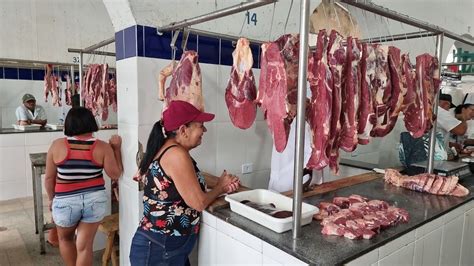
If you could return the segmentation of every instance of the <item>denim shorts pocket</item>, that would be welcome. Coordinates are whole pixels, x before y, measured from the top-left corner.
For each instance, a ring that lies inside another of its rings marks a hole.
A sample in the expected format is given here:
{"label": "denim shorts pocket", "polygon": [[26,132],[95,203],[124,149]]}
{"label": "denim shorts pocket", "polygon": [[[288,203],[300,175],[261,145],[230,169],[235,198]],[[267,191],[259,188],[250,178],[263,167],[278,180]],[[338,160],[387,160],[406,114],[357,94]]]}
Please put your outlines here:
{"label": "denim shorts pocket", "polygon": [[55,223],[56,224],[61,227],[70,227],[75,225],[77,223],[74,221],[72,221],[72,211],[73,211],[71,206],[63,203],[60,200],[59,202],[55,200],[53,203],[52,213],[53,219]]}
{"label": "denim shorts pocket", "polygon": [[85,222],[90,223],[100,222],[102,220],[106,213],[107,201],[107,197],[103,191],[99,191],[101,192],[95,192],[93,193],[98,195],[93,195],[93,197],[86,200],[85,201],[86,206],[85,206],[81,221]]}

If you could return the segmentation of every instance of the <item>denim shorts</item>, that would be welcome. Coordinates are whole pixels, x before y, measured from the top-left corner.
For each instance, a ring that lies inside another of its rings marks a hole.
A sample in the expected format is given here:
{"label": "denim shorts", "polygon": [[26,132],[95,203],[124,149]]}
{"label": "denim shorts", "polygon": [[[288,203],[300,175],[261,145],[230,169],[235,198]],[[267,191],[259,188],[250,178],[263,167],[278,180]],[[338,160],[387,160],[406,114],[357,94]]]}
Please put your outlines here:
{"label": "denim shorts", "polygon": [[132,266],[181,266],[190,265],[188,257],[192,251],[197,239],[197,235],[195,234],[180,236],[170,236],[142,230],[140,227],[136,232],[132,240],[130,255],[130,262]]}
{"label": "denim shorts", "polygon": [[106,206],[108,198],[105,190],[101,190],[99,191],[89,192],[75,195],[60,197],[54,197],[52,205],[52,216],[55,224],[61,227],[71,227],[76,226],[79,222],[92,223],[100,222],[104,218],[106,211]]}

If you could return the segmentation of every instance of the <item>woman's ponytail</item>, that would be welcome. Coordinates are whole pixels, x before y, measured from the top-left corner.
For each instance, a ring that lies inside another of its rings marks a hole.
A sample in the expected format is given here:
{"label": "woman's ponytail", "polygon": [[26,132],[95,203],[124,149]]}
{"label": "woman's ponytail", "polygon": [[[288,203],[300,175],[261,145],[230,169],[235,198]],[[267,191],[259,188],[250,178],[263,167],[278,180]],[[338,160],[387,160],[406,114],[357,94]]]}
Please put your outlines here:
{"label": "woman's ponytail", "polygon": [[162,120],[158,120],[154,125],[152,129],[148,138],[145,154],[140,163],[139,170],[140,174],[143,175],[148,171],[149,166],[153,160],[155,156],[163,145],[165,141],[165,136],[163,130]]}

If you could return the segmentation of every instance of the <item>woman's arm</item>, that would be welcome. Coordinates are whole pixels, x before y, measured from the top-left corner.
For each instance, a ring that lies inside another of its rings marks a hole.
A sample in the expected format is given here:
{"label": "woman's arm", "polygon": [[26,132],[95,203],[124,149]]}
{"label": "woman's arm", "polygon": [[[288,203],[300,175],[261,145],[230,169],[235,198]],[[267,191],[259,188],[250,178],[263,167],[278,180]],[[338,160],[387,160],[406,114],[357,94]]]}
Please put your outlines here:
{"label": "woman's arm", "polygon": [[104,152],[104,159],[103,163],[104,169],[106,173],[110,178],[114,180],[118,179],[121,175],[123,171],[123,167],[121,155],[121,139],[119,135],[114,135],[110,138],[109,143],[101,142]]}
{"label": "woman's arm", "polygon": [[224,170],[224,172],[215,186],[208,192],[203,192],[196,177],[191,158],[186,150],[178,147],[169,150],[162,158],[160,164],[163,166],[164,170],[173,180],[179,193],[183,198],[187,205],[198,211],[202,211],[220,195],[227,192],[228,193],[235,191],[239,186],[239,181],[237,177],[227,174]]}
{"label": "woman's arm", "polygon": [[57,146],[57,141],[54,141],[50,147],[47,154],[46,160],[45,181],[45,188],[50,202],[50,204],[53,199],[55,194],[55,185],[57,173],[57,168],[55,163],[54,162],[53,157],[53,153],[55,149],[55,146]]}

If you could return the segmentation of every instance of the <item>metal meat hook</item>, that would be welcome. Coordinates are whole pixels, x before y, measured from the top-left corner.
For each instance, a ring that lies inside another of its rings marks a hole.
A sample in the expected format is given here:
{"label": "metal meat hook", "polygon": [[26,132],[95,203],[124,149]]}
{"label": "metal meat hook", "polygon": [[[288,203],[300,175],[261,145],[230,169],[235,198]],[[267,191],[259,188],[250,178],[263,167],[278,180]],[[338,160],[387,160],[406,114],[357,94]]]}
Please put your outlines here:
{"label": "metal meat hook", "polygon": [[181,47],[183,51],[186,51],[186,48],[187,44],[190,31],[189,30],[185,28],[183,31],[183,38],[182,42]]}

